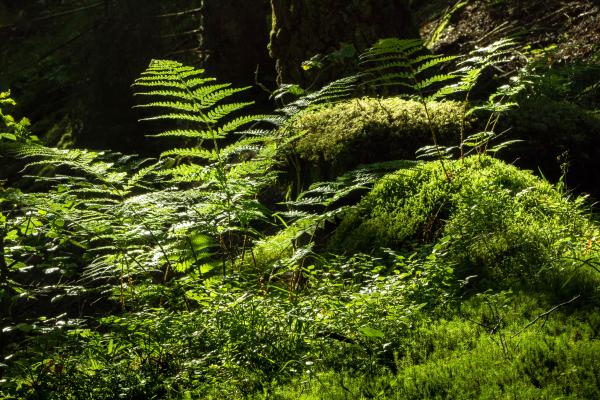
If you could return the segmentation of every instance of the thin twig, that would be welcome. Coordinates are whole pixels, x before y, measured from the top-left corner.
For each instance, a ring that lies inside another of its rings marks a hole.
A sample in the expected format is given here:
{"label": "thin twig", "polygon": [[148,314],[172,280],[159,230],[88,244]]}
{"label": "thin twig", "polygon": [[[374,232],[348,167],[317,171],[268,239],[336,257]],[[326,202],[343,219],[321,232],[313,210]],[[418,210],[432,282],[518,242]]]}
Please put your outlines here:
{"label": "thin twig", "polygon": [[181,11],[179,12],[156,15],[155,18],[165,18],[176,17],[194,13],[202,12],[204,8],[203,6],[197,8]]}
{"label": "thin twig", "polygon": [[[40,22],[46,20],[57,18],[84,11],[102,6],[104,4],[104,0],[90,5],[64,11],[33,18],[27,20],[25,24],[30,24],[34,22]],[[18,27],[20,23],[16,23],[8,25],[0,26],[0,29],[2,29]]]}
{"label": "thin twig", "polygon": [[261,65],[257,64],[254,74],[254,81],[257,86],[265,92],[272,96],[273,92],[261,82],[259,80],[259,72],[260,66]]}
{"label": "thin twig", "polygon": [[518,332],[512,335],[511,339],[512,338],[516,337],[538,321],[540,319],[548,316],[559,308],[563,306],[567,305],[575,301],[582,296],[579,294],[570,300],[562,303],[555,306],[549,310],[539,315]]}
{"label": "thin twig", "polygon": [[5,230],[4,229],[0,229],[0,284],[6,283],[8,280],[9,271],[9,267],[6,262],[5,256],[4,245]]}

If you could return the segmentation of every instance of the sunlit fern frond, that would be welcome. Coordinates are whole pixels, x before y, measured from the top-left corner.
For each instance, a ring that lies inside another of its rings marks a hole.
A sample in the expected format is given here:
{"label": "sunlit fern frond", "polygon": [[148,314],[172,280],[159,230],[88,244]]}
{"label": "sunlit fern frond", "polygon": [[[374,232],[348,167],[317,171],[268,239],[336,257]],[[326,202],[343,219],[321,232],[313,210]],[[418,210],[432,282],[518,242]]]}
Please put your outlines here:
{"label": "sunlit fern frond", "polygon": [[360,76],[356,75],[341,78],[326,85],[317,91],[302,97],[294,102],[289,104],[280,110],[285,116],[289,117],[297,114],[301,111],[310,107],[325,103],[332,103],[344,100],[352,97],[355,93],[358,84],[360,80]]}
{"label": "sunlit fern frond", "polygon": [[442,88],[432,96],[432,99],[444,97],[456,93],[467,93],[471,91],[479,81],[484,70],[490,67],[497,66],[511,61],[516,44],[514,40],[505,38],[494,42],[487,46],[475,49],[468,54],[465,59],[458,63],[458,69],[452,74],[460,78],[456,83]]}
{"label": "sunlit fern frond", "polygon": [[176,148],[163,152],[161,155],[162,157],[173,156],[188,158],[199,159],[210,161],[216,161],[219,157],[218,153],[213,150],[208,150],[200,148]]}
{"label": "sunlit fern frond", "polygon": [[[92,178],[108,185],[120,185],[124,183],[127,178],[126,167],[127,163],[119,164],[119,153],[99,152],[81,149],[60,149],[34,144],[13,144],[8,147],[4,147],[2,151],[15,157],[31,160],[26,164],[26,168],[39,170],[48,167],[55,169],[60,168],[66,168],[71,172],[66,175],[53,174],[51,179],[56,181],[63,180],[67,181],[79,179]],[[43,180],[44,176],[39,174],[39,179]]]}
{"label": "sunlit fern frond", "polygon": [[152,136],[159,137],[178,137],[186,140],[187,147],[171,149],[162,153],[161,157],[175,157],[179,166],[167,170],[175,174],[174,178],[189,181],[201,168],[180,166],[183,164],[212,163],[219,161],[221,152],[218,142],[237,130],[264,117],[257,115],[239,115],[242,111],[253,104],[253,102],[227,101],[234,95],[249,88],[232,88],[230,84],[216,84],[214,79],[205,77],[203,70],[197,70],[175,61],[163,60],[153,60],[148,68],[134,84],[138,96],[153,98],[151,102],[140,104],[139,108],[153,110],[152,115],[142,118],[146,121],[161,120],[172,120],[175,126]]}
{"label": "sunlit fern frond", "polygon": [[458,57],[436,55],[430,54],[420,39],[399,39],[390,38],[380,40],[372,47],[364,52],[360,57],[361,68],[365,84],[370,87],[395,87],[411,93],[423,94],[423,92],[430,91],[444,83],[457,78],[455,74],[446,74],[438,73],[440,67],[456,59]]}

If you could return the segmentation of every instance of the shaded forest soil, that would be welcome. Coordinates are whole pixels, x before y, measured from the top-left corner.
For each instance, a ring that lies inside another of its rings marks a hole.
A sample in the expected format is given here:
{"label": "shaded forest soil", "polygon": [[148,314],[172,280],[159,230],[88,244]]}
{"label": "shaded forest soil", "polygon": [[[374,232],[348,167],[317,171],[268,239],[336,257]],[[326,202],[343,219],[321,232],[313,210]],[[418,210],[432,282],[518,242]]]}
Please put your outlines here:
{"label": "shaded forest soil", "polygon": [[[600,7],[597,1],[584,0],[574,1],[551,0],[545,1],[530,1],[512,0],[510,1],[483,1],[471,2],[457,11],[435,45],[435,50],[442,53],[456,54],[466,52],[474,48],[507,36],[515,36],[530,44],[532,48],[542,48],[556,43],[557,47],[553,57],[556,62],[590,61],[596,57],[600,48]],[[423,37],[428,37],[438,26],[439,20],[422,22],[420,32]]]}

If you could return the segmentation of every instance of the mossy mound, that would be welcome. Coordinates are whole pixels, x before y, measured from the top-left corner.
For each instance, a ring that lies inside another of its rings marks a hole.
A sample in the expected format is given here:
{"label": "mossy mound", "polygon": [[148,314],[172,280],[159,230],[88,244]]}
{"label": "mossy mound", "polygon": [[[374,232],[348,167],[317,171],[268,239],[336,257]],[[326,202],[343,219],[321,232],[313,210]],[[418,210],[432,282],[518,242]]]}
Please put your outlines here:
{"label": "mossy mound", "polygon": [[[344,218],[330,243],[330,249],[347,252],[370,251],[383,247],[390,247],[399,251],[412,252],[424,246],[435,244],[438,251],[455,263],[464,274],[476,274],[480,277],[496,280],[507,278],[523,278],[558,270],[566,265],[582,267],[586,256],[599,258],[598,227],[585,216],[582,199],[572,201],[566,198],[550,184],[528,172],[489,157],[471,157],[464,160],[451,161],[444,163],[450,177],[446,177],[439,162],[422,163],[415,167],[398,171],[383,178],[355,209]],[[563,273],[560,278],[564,282],[572,278]],[[588,253],[584,255],[580,250],[586,248]]]}
{"label": "mossy mound", "polygon": [[[329,178],[351,169],[357,165],[396,159],[414,159],[416,149],[432,143],[431,126],[423,105],[419,102],[397,98],[387,98],[381,99],[365,97],[344,102],[303,113],[292,121],[287,128],[291,135],[304,134],[292,146],[292,153],[305,163],[316,169],[317,179]],[[455,143],[459,141],[462,111],[463,107],[459,102],[428,102],[427,107],[435,133],[442,143]]]}

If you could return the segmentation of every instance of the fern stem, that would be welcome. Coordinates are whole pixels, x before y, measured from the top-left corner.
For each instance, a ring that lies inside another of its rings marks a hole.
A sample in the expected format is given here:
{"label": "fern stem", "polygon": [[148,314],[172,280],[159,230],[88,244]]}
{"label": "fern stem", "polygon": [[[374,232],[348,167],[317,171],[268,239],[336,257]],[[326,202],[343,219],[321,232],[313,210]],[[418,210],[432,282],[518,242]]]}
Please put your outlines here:
{"label": "fern stem", "polygon": [[446,168],[445,165],[438,142],[434,127],[433,120],[430,113],[426,102],[421,93],[419,93],[421,101],[425,111],[433,142],[436,149],[436,152],[441,165],[443,171],[447,180],[451,180],[451,177]]}
{"label": "fern stem", "polygon": [[423,94],[422,89],[418,87],[417,73],[412,65],[410,67],[411,75],[414,85],[417,89],[419,100],[423,106],[425,112],[429,127],[431,135],[436,151],[439,160],[441,164],[442,169],[447,180],[452,180],[445,166],[439,145],[437,136],[435,130],[434,126],[433,119],[429,111],[426,100]]}
{"label": "fern stem", "polygon": [[468,102],[470,94],[470,90],[466,95],[465,98],[461,116],[460,137],[460,145],[459,149],[460,153],[460,159],[464,161],[464,146],[465,126],[465,122]]}
{"label": "fern stem", "polygon": [[9,272],[9,268],[5,256],[5,242],[6,231],[4,228],[0,228],[0,284],[5,284],[8,280]]}

